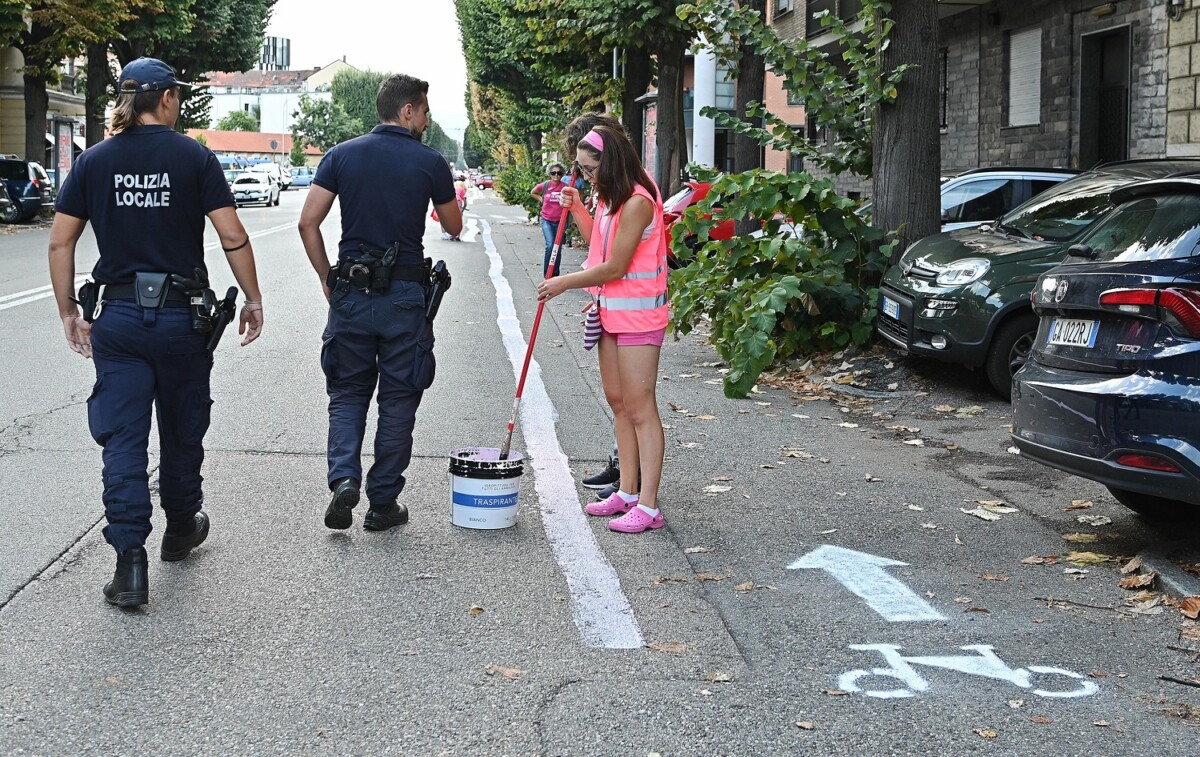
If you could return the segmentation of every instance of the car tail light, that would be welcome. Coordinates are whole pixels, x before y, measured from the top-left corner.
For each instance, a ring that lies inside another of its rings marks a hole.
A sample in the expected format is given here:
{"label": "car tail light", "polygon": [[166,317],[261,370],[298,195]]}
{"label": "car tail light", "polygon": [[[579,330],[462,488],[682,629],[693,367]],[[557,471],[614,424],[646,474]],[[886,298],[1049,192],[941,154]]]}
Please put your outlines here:
{"label": "car tail light", "polygon": [[1191,289],[1175,288],[1158,289],[1154,288],[1111,289],[1101,294],[1099,304],[1104,307],[1114,308],[1122,312],[1168,320],[1182,327],[1190,337],[1200,338],[1200,292]]}
{"label": "car tail light", "polygon": [[1156,455],[1131,453],[1120,455],[1116,460],[1117,464],[1128,467],[1175,473],[1182,472],[1179,468],[1168,460]]}

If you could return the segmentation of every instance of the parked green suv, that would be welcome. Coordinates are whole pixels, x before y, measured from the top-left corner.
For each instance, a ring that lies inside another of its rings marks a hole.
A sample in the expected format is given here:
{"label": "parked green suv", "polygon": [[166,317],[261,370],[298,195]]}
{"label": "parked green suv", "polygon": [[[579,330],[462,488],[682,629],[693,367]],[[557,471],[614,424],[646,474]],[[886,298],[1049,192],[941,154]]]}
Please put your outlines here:
{"label": "parked green suv", "polygon": [[881,284],[877,330],[882,336],[914,355],[983,368],[991,385],[1004,398],[1011,396],[1011,376],[1025,363],[1039,323],[1031,308],[1030,293],[1039,275],[1062,261],[1069,246],[1110,209],[1109,192],[1128,183],[1183,173],[1200,172],[1200,160],[1127,160],[1102,166],[1065,181],[1041,193],[990,224],[935,234],[914,243],[886,273]]}

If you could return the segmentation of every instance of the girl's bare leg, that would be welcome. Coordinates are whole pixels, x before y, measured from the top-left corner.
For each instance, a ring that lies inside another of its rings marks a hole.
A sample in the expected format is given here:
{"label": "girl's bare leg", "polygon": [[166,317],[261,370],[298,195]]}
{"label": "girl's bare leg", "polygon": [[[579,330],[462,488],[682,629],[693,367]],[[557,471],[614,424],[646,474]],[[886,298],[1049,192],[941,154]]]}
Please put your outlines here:
{"label": "girl's bare leg", "polygon": [[614,427],[619,459],[623,462],[620,469],[621,477],[619,486],[621,491],[631,494],[638,492],[638,470],[635,462],[639,459],[638,439],[635,430],[626,413],[623,397],[621,376],[618,364],[618,351],[615,335],[603,333],[598,345],[601,379],[606,398],[614,415]]}
{"label": "girl's bare leg", "polygon": [[[625,423],[633,430],[635,457],[626,458],[624,447],[621,452],[621,460],[638,459],[641,469],[641,480],[639,504],[651,509],[657,508],[657,499],[664,457],[664,435],[656,399],[656,382],[661,348],[652,345],[616,347],[616,361],[619,372],[621,415]],[[624,489],[627,466],[622,466],[622,484]],[[621,445],[621,426],[618,424],[618,444]]]}

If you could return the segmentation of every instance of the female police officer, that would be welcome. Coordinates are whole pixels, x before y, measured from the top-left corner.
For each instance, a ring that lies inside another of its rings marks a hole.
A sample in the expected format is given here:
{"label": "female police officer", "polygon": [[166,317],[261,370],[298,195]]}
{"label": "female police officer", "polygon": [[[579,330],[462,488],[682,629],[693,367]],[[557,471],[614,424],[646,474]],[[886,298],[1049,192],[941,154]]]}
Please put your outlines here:
{"label": "female police officer", "polygon": [[[126,608],[148,603],[147,559],[144,544],[151,529],[152,509],[148,481],[148,444],[152,406],[156,406],[160,440],[159,489],[167,525],[161,548],[162,560],[182,560],[207,537],[209,526],[202,493],[203,438],[209,426],[211,357],[206,334],[194,329],[188,296],[164,285],[172,274],[190,279],[204,273],[203,239],[205,215],[212,221],[235,277],[247,299],[239,317],[245,345],[260,336],[264,318],[251,246],[218,161],[210,150],[172,129],[180,110],[179,83],[166,63],[142,57],[123,68],[110,128],[114,136],[82,153],[58,195],[49,246],[50,273],[67,340],[74,351],[94,359],[97,379],[87,407],[90,433],[103,448],[103,500],[108,524],[103,533],[118,555],[114,579],[103,588],[107,602]],[[102,286],[96,311],[81,314],[73,299],[76,243],[90,219],[100,256],[91,276]]]}

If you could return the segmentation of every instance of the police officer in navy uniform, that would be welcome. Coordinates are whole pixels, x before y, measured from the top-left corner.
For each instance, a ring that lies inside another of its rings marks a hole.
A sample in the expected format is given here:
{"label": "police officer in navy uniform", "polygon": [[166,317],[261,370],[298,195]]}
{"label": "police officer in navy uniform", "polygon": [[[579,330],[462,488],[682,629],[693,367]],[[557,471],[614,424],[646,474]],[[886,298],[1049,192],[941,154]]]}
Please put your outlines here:
{"label": "police officer in navy uniform", "polygon": [[[158,59],[139,58],[122,69],[110,130],[113,136],[83,152],[66,178],[57,199],[49,249],[51,281],[67,339],[73,351],[94,359],[97,379],[88,404],[89,430],[103,450],[103,502],[108,523],[102,533],[118,554],[114,579],[103,588],[108,602],[125,608],[148,603],[146,540],[151,530],[152,509],[148,478],[148,448],[152,408],[157,414],[160,447],[159,493],[166,520],[160,559],[180,561],[207,537],[210,528],[202,491],[203,438],[209,426],[211,355],[207,348],[208,335],[194,328],[188,290],[155,291],[170,273],[194,281],[207,278],[203,238],[206,216],[211,220],[238,284],[246,296],[239,327],[245,345],[260,336],[263,314],[252,249],[218,160],[209,149],[172,129],[180,113],[180,86],[172,69]],[[73,296],[76,243],[90,220],[100,256],[91,276],[99,286],[98,303],[92,313],[81,313]]]}
{"label": "police officer in navy uniform", "polygon": [[[427,271],[424,266],[422,239],[429,202],[434,204],[442,228],[453,237],[461,232],[462,220],[449,167],[444,157],[419,141],[429,122],[428,83],[410,76],[396,74],[382,83],[376,99],[380,123],[370,133],[333,147],[320,162],[302,211],[298,232],[330,305],[320,358],[329,397],[328,482],[332,495],[323,522],[331,529],[348,529],[352,523],[352,509],[359,503],[362,478],[361,451],[371,396],[378,390],[378,418],[373,463],[364,482],[369,506],[363,528],[379,532],[407,522],[407,508],[397,502],[411,455],[415,416],[424,390],[431,386],[435,373],[433,325],[426,318]],[[337,197],[340,202],[342,232],[336,264],[331,268],[320,227]]]}

